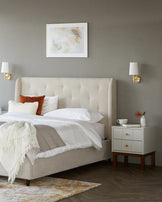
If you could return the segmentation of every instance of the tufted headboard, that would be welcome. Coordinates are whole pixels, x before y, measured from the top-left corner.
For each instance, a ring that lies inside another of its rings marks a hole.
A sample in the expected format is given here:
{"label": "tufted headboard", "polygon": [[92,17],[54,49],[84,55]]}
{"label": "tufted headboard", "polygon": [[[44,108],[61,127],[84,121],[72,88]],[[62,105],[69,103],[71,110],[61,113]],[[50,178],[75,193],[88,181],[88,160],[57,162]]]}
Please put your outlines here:
{"label": "tufted headboard", "polygon": [[24,77],[17,79],[16,83],[15,92],[15,100],[18,101],[20,94],[25,95],[37,95],[35,96],[43,95],[50,96],[59,95],[59,108],[79,108],[79,107],[83,108],[87,108],[91,110],[100,112],[104,115],[104,119],[102,121],[105,125],[105,136],[111,140],[111,126],[115,124],[116,120],[116,81],[111,78],[45,78]]}

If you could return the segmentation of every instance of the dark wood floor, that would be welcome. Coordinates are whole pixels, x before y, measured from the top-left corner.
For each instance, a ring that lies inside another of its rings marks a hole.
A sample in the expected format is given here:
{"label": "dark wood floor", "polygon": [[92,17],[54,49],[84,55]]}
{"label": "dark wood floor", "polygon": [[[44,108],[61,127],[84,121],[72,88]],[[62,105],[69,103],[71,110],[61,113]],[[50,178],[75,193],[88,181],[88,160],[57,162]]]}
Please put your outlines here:
{"label": "dark wood floor", "polygon": [[127,202],[131,202],[138,201],[136,202],[150,201],[155,202],[153,201],[158,201],[158,202],[162,201],[162,167],[157,167],[153,168],[149,167],[146,167],[144,172],[141,171],[139,165],[130,165],[126,167],[122,164],[118,164],[118,168],[114,169],[110,163],[106,162],[98,162],[100,163],[93,164],[75,169],[57,174],[53,175],[55,177],[85,181],[100,183],[103,185],[93,189],[85,192],[63,200],[61,201],[66,202],[89,202],[93,201],[94,202],[120,202],[118,201]]}

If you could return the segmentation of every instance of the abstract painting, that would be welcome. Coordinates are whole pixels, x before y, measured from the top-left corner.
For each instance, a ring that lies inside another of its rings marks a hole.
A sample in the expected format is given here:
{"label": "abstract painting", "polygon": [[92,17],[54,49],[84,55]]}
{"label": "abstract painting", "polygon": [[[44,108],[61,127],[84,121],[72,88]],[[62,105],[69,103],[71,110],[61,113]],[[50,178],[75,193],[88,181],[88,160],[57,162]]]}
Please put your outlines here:
{"label": "abstract painting", "polygon": [[66,23],[62,24],[47,24],[46,27],[46,57],[88,57],[88,50],[87,27],[87,23]]}

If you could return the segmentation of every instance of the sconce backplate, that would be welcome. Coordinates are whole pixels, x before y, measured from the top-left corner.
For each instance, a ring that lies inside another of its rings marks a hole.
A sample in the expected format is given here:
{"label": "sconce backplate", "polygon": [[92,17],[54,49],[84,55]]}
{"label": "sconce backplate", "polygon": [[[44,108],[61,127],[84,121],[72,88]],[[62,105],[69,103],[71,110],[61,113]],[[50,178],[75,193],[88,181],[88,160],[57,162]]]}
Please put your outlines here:
{"label": "sconce backplate", "polygon": [[7,73],[6,74],[5,72],[4,77],[6,80],[10,80],[12,78],[11,74]]}
{"label": "sconce backplate", "polygon": [[141,81],[141,77],[136,75],[133,75],[133,82],[138,83],[142,82]]}

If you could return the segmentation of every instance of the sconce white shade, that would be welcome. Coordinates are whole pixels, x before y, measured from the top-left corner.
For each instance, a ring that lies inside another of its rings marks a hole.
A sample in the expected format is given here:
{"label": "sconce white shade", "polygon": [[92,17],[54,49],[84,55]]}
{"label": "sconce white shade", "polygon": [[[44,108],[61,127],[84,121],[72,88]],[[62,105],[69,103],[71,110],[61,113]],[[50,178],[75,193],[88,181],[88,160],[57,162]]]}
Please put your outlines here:
{"label": "sconce white shade", "polygon": [[129,65],[129,75],[139,75],[139,71],[138,64],[137,62],[130,62]]}
{"label": "sconce white shade", "polygon": [[7,62],[2,62],[1,71],[1,73],[10,73],[9,67],[9,63]]}

